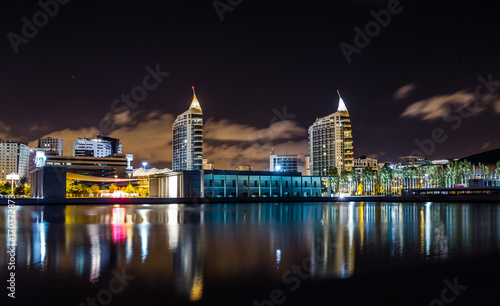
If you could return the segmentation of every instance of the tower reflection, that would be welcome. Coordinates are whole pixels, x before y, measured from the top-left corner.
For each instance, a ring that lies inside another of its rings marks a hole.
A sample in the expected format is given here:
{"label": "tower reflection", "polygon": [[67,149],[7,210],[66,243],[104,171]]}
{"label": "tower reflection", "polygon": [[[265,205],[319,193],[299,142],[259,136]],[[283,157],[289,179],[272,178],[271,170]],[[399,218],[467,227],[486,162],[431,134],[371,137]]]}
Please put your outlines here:
{"label": "tower reflection", "polygon": [[[141,285],[153,288],[161,288],[187,300],[195,301],[203,299],[207,284],[229,283],[257,277],[280,281],[284,272],[306,261],[310,262],[310,278],[317,279],[350,277],[366,266],[397,259],[418,257],[423,260],[441,260],[451,257],[500,249],[500,213],[495,205],[416,203],[351,203],[323,204],[297,203],[185,205],[177,204],[149,206],[138,205],[122,206],[19,206],[17,214],[18,267],[36,275],[56,277],[78,277],[94,284],[110,274],[111,270],[124,267],[135,274]],[[7,224],[6,214],[1,214],[0,223]],[[0,235],[0,242],[6,246],[6,234]],[[9,257],[0,252],[0,260],[5,263]]]}

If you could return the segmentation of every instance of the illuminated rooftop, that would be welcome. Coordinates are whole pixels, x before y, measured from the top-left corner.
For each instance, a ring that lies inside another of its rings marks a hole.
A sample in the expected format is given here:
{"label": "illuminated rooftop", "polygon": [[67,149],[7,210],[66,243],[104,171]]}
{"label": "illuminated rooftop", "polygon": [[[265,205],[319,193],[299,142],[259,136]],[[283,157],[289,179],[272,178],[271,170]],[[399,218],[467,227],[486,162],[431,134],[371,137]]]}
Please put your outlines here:
{"label": "illuminated rooftop", "polygon": [[337,90],[337,92],[339,96],[339,103],[337,111],[339,112],[342,111],[348,112],[348,111],[344,102],[342,98],[341,97],[339,90]]}
{"label": "illuminated rooftop", "polygon": [[193,94],[193,98],[192,102],[190,106],[190,108],[194,108],[200,110],[201,110],[201,107],[199,102],[196,96],[194,86],[192,86]]}

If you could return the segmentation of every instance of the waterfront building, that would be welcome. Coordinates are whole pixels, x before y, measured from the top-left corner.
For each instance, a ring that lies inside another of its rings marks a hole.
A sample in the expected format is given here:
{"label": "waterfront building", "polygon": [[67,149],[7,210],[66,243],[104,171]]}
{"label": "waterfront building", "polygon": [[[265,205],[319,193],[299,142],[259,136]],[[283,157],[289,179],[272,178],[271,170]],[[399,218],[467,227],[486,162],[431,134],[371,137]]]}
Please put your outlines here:
{"label": "waterfront building", "polygon": [[122,154],[122,146],[119,141],[119,139],[97,135],[95,138],[76,138],[73,143],[73,156],[78,157],[104,157],[111,156],[114,154]]}
{"label": "waterfront building", "polygon": [[203,169],[203,116],[201,107],[194,90],[194,85],[193,88],[193,99],[189,109],[177,117],[173,124],[173,156],[172,167],[173,171],[188,170],[199,170]]}
{"label": "waterfront building", "polygon": [[151,197],[165,197],[169,198],[176,197],[238,198],[259,197],[314,197],[331,196],[330,184],[325,183],[330,179],[326,177],[303,176],[298,172],[247,171],[227,170],[212,170],[196,171],[192,170],[166,173],[155,175],[149,177]]}
{"label": "waterfront building", "polygon": [[9,175],[13,173],[18,174],[20,178],[27,178],[28,174],[28,166],[29,160],[30,150],[26,143],[15,141],[0,141],[0,183],[4,183],[8,181],[6,178],[8,174]]}
{"label": "waterfront building", "polygon": [[39,168],[45,167],[64,168],[66,173],[97,177],[114,177],[116,176],[122,178],[127,177],[128,173],[132,173],[133,169],[130,163],[133,159],[133,154],[116,154],[112,156],[102,157],[76,156],[67,156],[45,155],[45,161],[43,165],[36,165],[31,172],[32,173],[36,171]]}
{"label": "waterfront building", "polygon": [[500,179],[469,179],[468,182],[468,187],[500,187]]}
{"label": "waterfront building", "polygon": [[64,139],[60,138],[44,137],[46,138],[40,138],[38,141],[38,147],[35,149],[38,150],[48,152],[56,152],[57,155],[62,156],[63,154],[63,140]]}
{"label": "waterfront building", "polygon": [[322,118],[318,118],[308,130],[309,151],[310,159],[310,170],[313,176],[326,176],[329,169],[337,168],[339,173],[343,170],[350,170],[353,165],[353,139],[349,113],[343,100],[338,91],[339,97],[339,103],[337,111],[334,113]]}

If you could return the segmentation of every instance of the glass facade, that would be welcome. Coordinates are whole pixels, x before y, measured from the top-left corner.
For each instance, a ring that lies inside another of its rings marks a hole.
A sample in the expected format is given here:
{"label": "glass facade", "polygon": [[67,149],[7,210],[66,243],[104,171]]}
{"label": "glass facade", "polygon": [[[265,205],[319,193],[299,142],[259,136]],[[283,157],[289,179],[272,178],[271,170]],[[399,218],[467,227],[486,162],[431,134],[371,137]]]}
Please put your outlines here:
{"label": "glass facade", "polygon": [[209,198],[218,197],[293,197],[301,196],[310,197],[318,197],[330,195],[329,187],[323,188],[322,180],[327,178],[308,176],[301,176],[300,173],[279,173],[264,171],[244,171],[222,170],[211,170],[204,172],[204,196]]}

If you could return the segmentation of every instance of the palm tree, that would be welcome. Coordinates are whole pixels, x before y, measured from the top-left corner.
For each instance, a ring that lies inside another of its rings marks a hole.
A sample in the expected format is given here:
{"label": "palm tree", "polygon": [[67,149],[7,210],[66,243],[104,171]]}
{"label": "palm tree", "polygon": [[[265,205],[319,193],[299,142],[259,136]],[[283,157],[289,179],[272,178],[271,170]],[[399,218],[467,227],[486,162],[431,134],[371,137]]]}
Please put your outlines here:
{"label": "palm tree", "polygon": [[339,175],[338,171],[336,167],[332,167],[334,168],[329,169],[327,175],[328,177],[332,177],[329,179],[330,189],[333,194],[334,192],[334,194],[339,192]]}
{"label": "palm tree", "polygon": [[466,159],[463,161],[464,171],[465,180],[467,183],[468,179],[472,178],[472,163]]}
{"label": "palm tree", "polygon": [[358,172],[355,170],[357,169],[352,168],[351,171],[348,172],[348,175],[350,183],[350,190],[351,194],[355,194],[357,190],[358,182]]}
{"label": "palm tree", "polygon": [[[370,166],[366,166],[362,171],[363,190],[364,194],[367,194],[367,191],[370,192],[372,191],[372,185],[371,187],[373,180],[373,171]],[[370,187],[368,188],[367,189],[367,184]]]}
{"label": "palm tree", "polygon": [[488,178],[489,172],[489,168],[485,165],[481,163],[478,163],[479,178],[483,178],[484,179]]}
{"label": "palm tree", "polygon": [[486,165],[484,165],[484,170],[486,177],[484,178],[489,179],[491,178],[491,172],[488,166]]}
{"label": "palm tree", "polygon": [[423,180],[423,186],[420,187],[428,188],[432,185],[431,184],[433,177],[433,165],[426,165],[428,166],[422,167],[420,168],[421,174],[421,176]]}
{"label": "palm tree", "polygon": [[384,164],[384,165],[381,170],[380,177],[383,184],[383,185],[384,194],[388,194],[387,193],[388,186],[392,180],[392,171],[393,171],[388,163]]}
{"label": "palm tree", "polygon": [[401,175],[402,181],[402,187],[405,188],[409,188],[409,179],[411,176],[411,171],[410,167],[405,167],[403,168],[402,169]]}
{"label": "palm tree", "polygon": [[452,161],[451,161],[447,164],[446,169],[446,187],[451,187],[454,183],[454,173],[455,163]]}
{"label": "palm tree", "polygon": [[348,180],[348,171],[346,170],[342,170],[340,174],[340,182],[343,187],[342,190],[345,192],[347,188],[346,187]]}
{"label": "palm tree", "polygon": [[436,186],[439,187],[446,187],[446,170],[445,166],[441,165],[438,168],[437,179]]}

